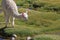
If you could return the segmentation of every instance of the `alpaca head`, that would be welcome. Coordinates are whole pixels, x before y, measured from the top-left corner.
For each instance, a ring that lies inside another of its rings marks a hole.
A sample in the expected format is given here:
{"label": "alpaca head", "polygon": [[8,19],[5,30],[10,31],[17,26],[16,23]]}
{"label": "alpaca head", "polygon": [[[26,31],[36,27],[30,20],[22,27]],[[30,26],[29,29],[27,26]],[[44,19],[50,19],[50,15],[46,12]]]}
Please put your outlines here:
{"label": "alpaca head", "polygon": [[28,20],[28,12],[27,11],[24,13],[22,13],[22,16],[25,21]]}

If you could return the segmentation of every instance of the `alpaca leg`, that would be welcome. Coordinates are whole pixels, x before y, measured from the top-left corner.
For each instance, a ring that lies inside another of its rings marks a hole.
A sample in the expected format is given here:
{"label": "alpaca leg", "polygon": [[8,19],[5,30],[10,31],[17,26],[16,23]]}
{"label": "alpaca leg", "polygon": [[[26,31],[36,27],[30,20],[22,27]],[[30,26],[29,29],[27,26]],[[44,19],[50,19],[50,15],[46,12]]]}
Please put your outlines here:
{"label": "alpaca leg", "polygon": [[12,22],[12,27],[14,27],[14,23],[15,17],[13,17]]}
{"label": "alpaca leg", "polygon": [[14,16],[12,22],[13,20],[12,24],[12,27],[14,27],[14,22],[15,18]]}
{"label": "alpaca leg", "polygon": [[7,27],[9,22],[9,15],[6,15],[5,13],[5,27]]}
{"label": "alpaca leg", "polygon": [[13,26],[14,28],[14,23],[15,17],[11,17],[12,28]]}

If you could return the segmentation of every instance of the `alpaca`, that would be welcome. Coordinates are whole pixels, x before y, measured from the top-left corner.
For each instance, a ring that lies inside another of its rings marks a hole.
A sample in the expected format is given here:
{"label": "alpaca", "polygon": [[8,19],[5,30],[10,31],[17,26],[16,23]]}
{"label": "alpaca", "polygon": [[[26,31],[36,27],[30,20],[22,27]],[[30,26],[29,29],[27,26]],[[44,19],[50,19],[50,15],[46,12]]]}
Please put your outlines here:
{"label": "alpaca", "polygon": [[13,28],[14,26],[14,22],[15,18],[21,19],[22,17],[24,20],[28,20],[28,13],[27,15],[28,11],[27,11],[23,13],[19,14],[17,6],[15,2],[13,1],[15,0],[2,0],[2,5],[1,3],[2,7],[3,11],[4,11],[5,21],[6,25],[5,25],[7,28],[9,21],[9,20],[11,16],[11,21],[10,19],[12,26]]}

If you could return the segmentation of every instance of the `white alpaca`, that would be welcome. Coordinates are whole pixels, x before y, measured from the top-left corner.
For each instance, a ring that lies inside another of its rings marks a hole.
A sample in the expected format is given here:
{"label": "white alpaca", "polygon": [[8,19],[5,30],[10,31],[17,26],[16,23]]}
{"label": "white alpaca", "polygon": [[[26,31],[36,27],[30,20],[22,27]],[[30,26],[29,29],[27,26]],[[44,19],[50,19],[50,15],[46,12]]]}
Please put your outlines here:
{"label": "white alpaca", "polygon": [[9,22],[10,16],[11,18],[12,25],[14,28],[14,22],[15,18],[20,18],[18,19],[23,18],[25,20],[29,19],[28,18],[27,10],[25,13],[23,13],[19,14],[18,9],[16,3],[12,0],[2,0],[2,7],[4,11],[5,19],[6,23],[5,27],[6,25],[6,28]]}

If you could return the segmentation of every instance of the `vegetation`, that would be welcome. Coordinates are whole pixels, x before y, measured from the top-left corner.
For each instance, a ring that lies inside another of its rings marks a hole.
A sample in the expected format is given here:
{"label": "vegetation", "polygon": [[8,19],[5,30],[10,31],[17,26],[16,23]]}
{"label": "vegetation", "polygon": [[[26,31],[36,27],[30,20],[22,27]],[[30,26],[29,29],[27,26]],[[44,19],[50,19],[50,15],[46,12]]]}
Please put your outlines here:
{"label": "vegetation", "polygon": [[58,35],[52,35],[46,34],[48,35],[42,34],[44,35],[39,35],[34,37],[35,40],[60,40]]}
{"label": "vegetation", "polygon": [[[21,12],[25,12],[26,11],[26,9],[29,9],[29,12],[28,15],[29,15],[29,18],[28,21],[25,22],[22,20],[17,19],[15,20],[15,28],[7,28],[5,30],[6,33],[11,34],[15,33],[16,34],[22,37],[26,37],[26,36],[34,36],[34,40],[60,40],[58,37],[60,36],[59,33],[60,33],[60,12],[59,11],[60,11],[60,5],[59,4],[60,4],[60,0],[19,0],[17,1],[17,0],[14,1],[17,3],[17,6],[20,6],[20,8],[18,9],[21,14]],[[4,18],[3,12],[0,14],[0,28],[4,27],[5,23],[4,23],[4,19],[3,18]],[[50,35],[48,35],[48,34],[51,34],[52,37],[55,37],[56,39],[51,38]],[[43,35],[43,34],[47,34],[48,35],[47,37],[45,37],[46,35]],[[10,23],[8,27],[11,27]],[[56,34],[58,34],[59,36],[57,37],[57,35]],[[40,36],[37,36],[37,35],[40,35]],[[53,34],[55,34],[55,36]],[[42,36],[40,37],[40,36]],[[42,34],[42,35],[41,34]],[[43,35],[43,36],[42,35]],[[56,36],[56,37],[55,36]],[[57,38],[56,37],[57,37]]]}
{"label": "vegetation", "polygon": [[60,9],[60,1],[58,0],[17,0],[19,1],[15,0],[18,6],[20,6],[26,8],[37,10],[41,11],[45,10],[43,11],[59,11]]}

